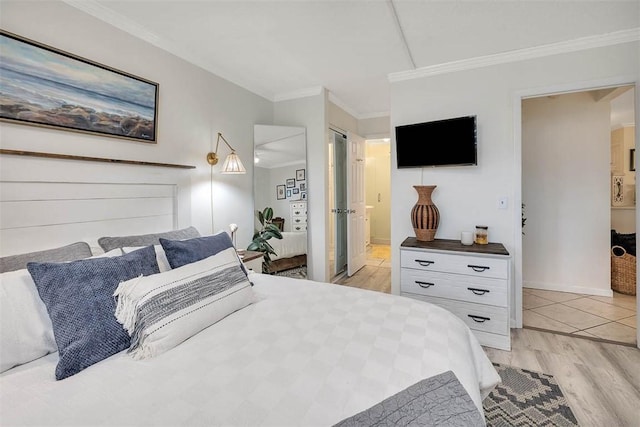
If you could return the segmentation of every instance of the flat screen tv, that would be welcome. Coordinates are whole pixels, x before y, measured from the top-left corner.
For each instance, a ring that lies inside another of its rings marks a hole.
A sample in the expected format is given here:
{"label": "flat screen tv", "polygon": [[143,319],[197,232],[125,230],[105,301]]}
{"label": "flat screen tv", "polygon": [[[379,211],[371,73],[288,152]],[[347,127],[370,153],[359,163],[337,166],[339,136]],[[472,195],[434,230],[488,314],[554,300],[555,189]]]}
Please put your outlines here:
{"label": "flat screen tv", "polygon": [[465,116],[454,118],[399,126],[395,127],[396,139],[397,167],[402,168],[473,165],[477,165],[476,116]]}

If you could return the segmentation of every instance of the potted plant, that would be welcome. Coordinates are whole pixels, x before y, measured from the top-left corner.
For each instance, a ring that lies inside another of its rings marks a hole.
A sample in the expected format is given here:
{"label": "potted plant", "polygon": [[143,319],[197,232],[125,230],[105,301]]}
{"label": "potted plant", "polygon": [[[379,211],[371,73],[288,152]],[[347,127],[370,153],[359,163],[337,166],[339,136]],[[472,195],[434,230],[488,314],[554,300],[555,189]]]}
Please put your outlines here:
{"label": "potted plant", "polygon": [[267,241],[272,238],[282,239],[282,235],[278,227],[272,223],[273,214],[273,210],[271,207],[267,207],[262,211],[257,210],[257,216],[262,228],[256,231],[250,244],[246,249],[250,251],[258,251],[263,253],[263,272],[268,272],[268,267],[271,262],[270,254],[277,255],[273,247]]}

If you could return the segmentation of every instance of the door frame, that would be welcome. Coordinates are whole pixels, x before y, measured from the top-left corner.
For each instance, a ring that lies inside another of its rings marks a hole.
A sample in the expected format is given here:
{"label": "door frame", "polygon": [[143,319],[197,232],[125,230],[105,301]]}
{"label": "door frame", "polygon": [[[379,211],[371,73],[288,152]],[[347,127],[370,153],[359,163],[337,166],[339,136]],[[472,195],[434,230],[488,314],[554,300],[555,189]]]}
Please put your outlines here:
{"label": "door frame", "polygon": [[[635,89],[635,139],[636,151],[640,146],[640,126],[638,126],[640,115],[640,83],[635,76],[630,75],[605,79],[582,82],[576,82],[514,91],[512,96],[513,112],[514,164],[514,207],[520,207],[522,203],[522,101],[527,98],[563,93],[579,92],[618,86],[633,85]],[[522,290],[523,286],[522,265],[522,256],[521,209],[517,208],[513,210],[514,250],[514,261],[513,265],[514,289],[512,301],[516,309],[512,311],[511,326],[517,328],[522,328]],[[637,316],[637,347],[640,348],[640,316]],[[640,224],[640,209],[636,209],[636,225]],[[636,298],[636,313],[640,312],[640,298]],[[636,186],[636,200],[640,200],[640,186]],[[640,289],[637,280],[636,284],[637,296]]]}

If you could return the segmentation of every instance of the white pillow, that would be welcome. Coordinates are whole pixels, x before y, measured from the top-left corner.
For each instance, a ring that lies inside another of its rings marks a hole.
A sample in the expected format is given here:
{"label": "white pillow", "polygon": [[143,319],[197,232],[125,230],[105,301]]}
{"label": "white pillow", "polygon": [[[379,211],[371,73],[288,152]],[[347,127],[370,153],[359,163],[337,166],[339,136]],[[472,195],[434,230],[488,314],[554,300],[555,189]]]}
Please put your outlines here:
{"label": "white pillow", "polygon": [[52,324],[45,305],[40,297],[30,274],[25,269],[0,274],[0,372],[3,372],[15,366],[23,364],[57,351],[57,347],[53,333]]}
{"label": "white pillow", "polygon": [[[28,270],[23,269],[0,274],[0,372],[3,372],[15,366],[23,364],[39,358],[58,350],[53,332],[52,325],[47,309],[40,297],[34,282]],[[119,248],[106,253],[89,257],[97,258],[121,256],[122,252]]]}
{"label": "white pillow", "polygon": [[168,350],[232,313],[254,302],[254,294],[251,284],[241,267],[235,248],[231,247],[205,259],[162,273],[121,282],[113,295],[117,297],[116,318],[131,337],[131,345],[128,351],[134,359],[142,359],[155,356]]}
{"label": "white pillow", "polygon": [[[161,245],[153,245],[156,253],[156,257],[160,273],[165,272],[171,270],[171,267],[168,260],[163,248]],[[122,247],[122,251],[126,254],[139,249],[143,248],[144,246],[138,247]]]}

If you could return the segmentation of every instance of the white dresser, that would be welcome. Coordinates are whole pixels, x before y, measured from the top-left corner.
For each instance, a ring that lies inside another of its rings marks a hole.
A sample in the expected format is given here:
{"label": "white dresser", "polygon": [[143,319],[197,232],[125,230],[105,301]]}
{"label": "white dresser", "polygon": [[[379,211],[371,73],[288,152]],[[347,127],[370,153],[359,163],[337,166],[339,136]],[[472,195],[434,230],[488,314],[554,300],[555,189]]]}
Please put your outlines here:
{"label": "white dresser", "polygon": [[307,201],[294,201],[290,203],[290,217],[291,231],[307,231]]}
{"label": "white dresser", "polygon": [[430,302],[447,309],[463,320],[472,330],[482,345],[510,351],[510,284],[511,260],[508,251],[499,243],[465,246],[456,240],[436,239],[431,242],[421,242],[410,236],[401,244],[401,295]]}

